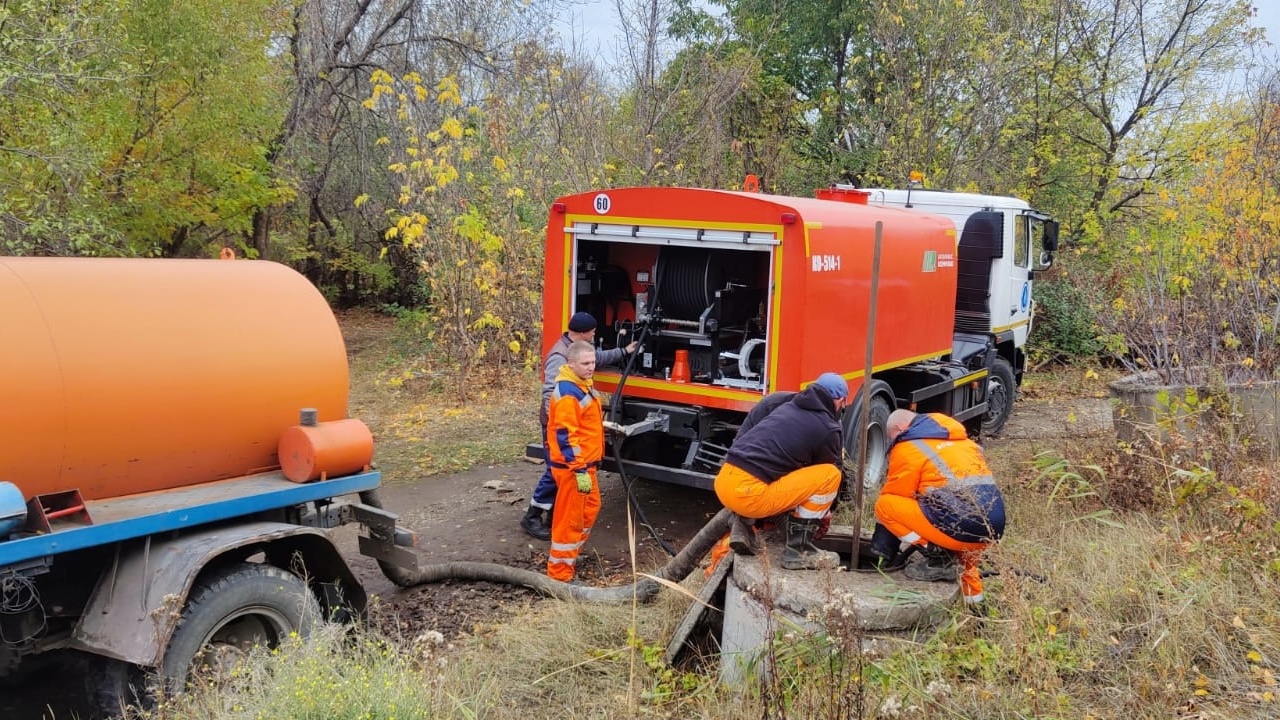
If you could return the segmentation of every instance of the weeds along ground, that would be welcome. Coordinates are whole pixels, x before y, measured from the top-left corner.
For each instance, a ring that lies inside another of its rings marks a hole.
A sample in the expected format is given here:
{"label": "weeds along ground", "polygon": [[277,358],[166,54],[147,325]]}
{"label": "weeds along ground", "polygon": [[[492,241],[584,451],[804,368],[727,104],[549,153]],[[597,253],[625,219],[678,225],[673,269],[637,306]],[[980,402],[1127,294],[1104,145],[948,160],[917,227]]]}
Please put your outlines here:
{"label": "weeds along ground", "polygon": [[[824,618],[829,633],[820,637],[780,626],[770,656],[776,672],[736,692],[717,685],[714,656],[699,667],[672,669],[660,662],[667,642],[691,601],[677,592],[665,592],[651,604],[604,607],[553,601],[534,601],[510,623],[487,629],[453,647],[437,636],[389,637],[363,627],[332,628],[274,651],[252,652],[217,689],[198,689],[147,714],[160,719],[301,718],[726,718],[1127,718],[1280,718],[1275,672],[1280,658],[1280,532],[1278,525],[1280,463],[1274,453],[1231,445],[1226,431],[1190,441],[1175,434],[1155,444],[1123,446],[1109,436],[991,444],[988,457],[1006,492],[1012,520],[1005,540],[988,554],[990,613],[981,619],[958,610],[938,627],[882,642],[835,618]],[[449,437],[451,389],[419,376],[405,382],[426,382],[412,393],[367,384],[370,371],[385,377],[403,370],[394,362],[356,352],[353,382],[360,415],[381,426],[408,423],[384,463],[403,463],[422,474],[450,467],[438,459],[468,449],[474,458],[523,445],[528,433],[512,415],[537,400],[533,388],[472,396],[466,422],[496,428],[487,438]],[[1028,377],[1028,395],[1047,393],[1066,402],[1079,385],[1037,377]],[[1207,416],[1207,428],[1248,419]],[[703,574],[694,572],[685,588],[695,592]]]}

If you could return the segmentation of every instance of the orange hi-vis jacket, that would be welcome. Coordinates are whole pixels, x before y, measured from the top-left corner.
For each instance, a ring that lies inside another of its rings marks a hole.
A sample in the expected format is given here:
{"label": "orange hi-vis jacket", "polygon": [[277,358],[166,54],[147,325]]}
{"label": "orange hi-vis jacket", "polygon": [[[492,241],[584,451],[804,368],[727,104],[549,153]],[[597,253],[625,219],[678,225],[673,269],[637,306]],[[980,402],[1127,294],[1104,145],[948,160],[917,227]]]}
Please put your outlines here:
{"label": "orange hi-vis jacket", "polygon": [[[892,447],[889,459],[887,476],[880,492],[886,494],[914,498],[926,493],[929,488],[946,486],[949,480],[928,457],[910,442],[899,441]],[[983,477],[990,478],[991,472],[980,449],[968,439],[965,429],[959,422],[945,415],[935,413],[928,416],[948,432],[949,437],[945,439],[931,439],[925,442],[943,459],[954,475],[960,478]]]}
{"label": "orange hi-vis jacket", "polygon": [[552,391],[547,429],[548,462],[553,469],[567,469],[576,473],[598,466],[603,456],[604,446],[603,412],[600,400],[590,381],[583,381],[566,365],[560,368]]}
{"label": "orange hi-vis jacket", "polygon": [[964,601],[969,604],[982,603],[984,595],[979,560],[983,550],[1002,536],[1005,526],[1004,503],[979,446],[968,438],[963,425],[946,415],[932,413],[917,417],[899,437],[889,453],[887,476],[875,505],[876,519],[901,540],[916,544],[931,543],[957,553],[962,569],[959,578]]}

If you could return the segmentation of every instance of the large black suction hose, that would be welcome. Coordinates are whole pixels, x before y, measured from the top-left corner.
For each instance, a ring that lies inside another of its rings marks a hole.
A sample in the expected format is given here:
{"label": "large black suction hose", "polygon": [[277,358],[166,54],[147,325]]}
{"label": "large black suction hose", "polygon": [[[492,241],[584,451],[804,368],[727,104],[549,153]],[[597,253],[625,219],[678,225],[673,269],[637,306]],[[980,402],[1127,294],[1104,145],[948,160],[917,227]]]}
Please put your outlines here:
{"label": "large black suction hose", "polygon": [[[492,563],[468,562],[451,562],[427,565],[410,570],[382,561],[378,563],[384,575],[396,585],[407,588],[451,579],[494,582],[527,587],[549,597],[599,603],[617,604],[638,599],[647,601],[656,596],[662,587],[660,580],[677,583],[682,581],[697,568],[701,560],[728,531],[732,513],[722,508],[690,541],[679,553],[649,577],[643,577],[628,585],[604,588],[574,585],[554,580],[541,573]],[[382,507],[378,489],[360,492],[361,502],[378,508]]]}
{"label": "large black suction hose", "polygon": [[[622,481],[631,507],[635,513],[640,525],[648,530],[650,534],[664,551],[670,556],[676,556],[676,551],[658,532],[650,523],[633,491],[631,482],[626,472],[621,453],[621,448],[626,436],[620,436],[610,443],[618,473]],[[609,419],[611,423],[616,423],[623,396],[623,389],[650,329],[650,324],[646,321],[636,339],[637,347],[635,352],[631,353],[625,363],[610,406]]]}

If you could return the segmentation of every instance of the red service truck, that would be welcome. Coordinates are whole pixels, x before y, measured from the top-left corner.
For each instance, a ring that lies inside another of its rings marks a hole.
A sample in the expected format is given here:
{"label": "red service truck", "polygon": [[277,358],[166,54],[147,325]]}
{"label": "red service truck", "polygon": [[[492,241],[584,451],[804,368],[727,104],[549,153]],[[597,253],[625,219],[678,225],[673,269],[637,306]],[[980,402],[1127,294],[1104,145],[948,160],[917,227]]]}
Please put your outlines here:
{"label": "red service truck", "polygon": [[[1030,284],[1034,270],[1049,266],[1057,240],[1057,223],[1014,198],[994,198],[972,205],[968,196],[953,195],[954,214],[942,214],[937,203],[924,210],[890,192],[832,186],[809,198],[704,189],[646,187],[600,190],[560,198],[552,204],[547,235],[543,325],[544,353],[560,335],[573,312],[588,311],[598,320],[597,341],[608,348],[641,338],[643,347],[626,367],[597,369],[595,384],[606,397],[613,426],[605,467],[639,477],[709,489],[744,416],[767,392],[801,389],[829,370],[845,376],[857,401],[842,416],[850,459],[867,443],[863,481],[871,488],[884,476],[885,421],[894,407],[946,413],[965,423],[973,434],[997,430],[1006,420],[1025,358],[1021,351],[1031,319]],[[864,382],[868,384],[867,425],[859,431]],[[877,289],[874,318],[870,312],[874,270]],[[866,363],[867,343],[873,343],[870,373]],[[874,263],[877,232],[881,248],[878,266]],[[1005,314],[1011,293],[1016,297],[1011,315]]]}

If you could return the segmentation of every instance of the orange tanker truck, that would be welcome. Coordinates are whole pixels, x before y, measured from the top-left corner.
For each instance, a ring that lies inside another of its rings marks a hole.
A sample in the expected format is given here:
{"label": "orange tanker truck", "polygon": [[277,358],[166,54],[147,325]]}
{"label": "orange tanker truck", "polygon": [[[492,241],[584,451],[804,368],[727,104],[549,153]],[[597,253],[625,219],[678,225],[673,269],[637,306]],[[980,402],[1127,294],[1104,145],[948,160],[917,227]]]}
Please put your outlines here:
{"label": "orange tanker truck", "polygon": [[371,534],[361,538],[361,551],[385,562],[413,563],[410,534],[395,529],[395,515],[341,496],[372,494],[381,478],[371,467],[372,437],[362,422],[347,417],[348,369],[344,343],[334,316],[316,289],[301,275],[276,263],[236,260],[0,258],[0,488],[0,677],[20,673],[32,657],[54,650],[72,650],[91,661],[90,690],[107,704],[138,688],[147,669],[178,683],[202,663],[204,650],[272,643],[321,619],[360,613],[367,595],[324,530],[346,522],[362,522]]}
{"label": "orange tanker truck", "polygon": [[[546,248],[543,349],[548,350],[576,311],[590,312],[598,321],[597,341],[609,347],[640,339],[643,346],[623,368],[597,370],[594,383],[606,396],[612,431],[605,466],[638,477],[709,489],[745,414],[768,392],[801,389],[826,370],[845,376],[857,400],[842,418],[850,459],[866,444],[865,484],[876,485],[884,474],[885,422],[894,407],[946,413],[967,424],[972,434],[1004,424],[1025,359],[1021,349],[1030,323],[1030,281],[1033,270],[1048,266],[1056,245],[1057,224],[1017,199],[918,191],[917,202],[931,197],[930,213],[892,193],[833,186],[809,198],[690,188],[631,188],[600,190],[559,198],[551,207]],[[1020,274],[1021,307],[1003,314],[1011,279]],[[867,422],[857,431],[865,399]],[[1032,237],[1044,244],[1031,253]]]}

